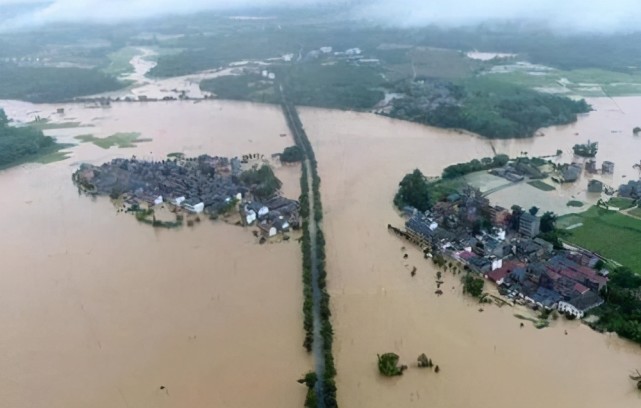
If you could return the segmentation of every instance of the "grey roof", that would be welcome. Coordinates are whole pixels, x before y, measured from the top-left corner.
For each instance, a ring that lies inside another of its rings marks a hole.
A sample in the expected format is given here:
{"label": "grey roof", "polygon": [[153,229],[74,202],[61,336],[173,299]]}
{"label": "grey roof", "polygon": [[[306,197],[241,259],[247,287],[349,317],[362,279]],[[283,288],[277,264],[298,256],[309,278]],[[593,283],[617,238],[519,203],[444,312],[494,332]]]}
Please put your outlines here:
{"label": "grey roof", "polygon": [[589,291],[582,295],[576,297],[567,302],[576,308],[584,312],[593,308],[599,306],[604,303],[604,300],[600,297],[593,291]]}

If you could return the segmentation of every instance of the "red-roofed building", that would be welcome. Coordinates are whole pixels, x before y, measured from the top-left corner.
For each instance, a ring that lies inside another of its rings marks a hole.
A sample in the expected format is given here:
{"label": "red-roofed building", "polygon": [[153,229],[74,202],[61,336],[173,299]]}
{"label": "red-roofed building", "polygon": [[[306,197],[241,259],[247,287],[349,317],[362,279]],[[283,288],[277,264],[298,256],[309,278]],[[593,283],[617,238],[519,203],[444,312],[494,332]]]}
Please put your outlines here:
{"label": "red-roofed building", "polygon": [[506,277],[516,268],[521,268],[525,266],[525,264],[519,262],[513,261],[505,261],[502,267],[492,271],[487,274],[488,278],[494,282],[498,285],[501,285]]}

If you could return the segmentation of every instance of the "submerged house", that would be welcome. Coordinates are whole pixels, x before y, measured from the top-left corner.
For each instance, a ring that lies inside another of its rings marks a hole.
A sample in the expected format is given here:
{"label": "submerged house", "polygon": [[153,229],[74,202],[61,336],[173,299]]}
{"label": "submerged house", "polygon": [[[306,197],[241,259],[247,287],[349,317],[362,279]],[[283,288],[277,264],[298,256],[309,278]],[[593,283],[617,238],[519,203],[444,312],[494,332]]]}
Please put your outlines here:
{"label": "submerged house", "polygon": [[187,210],[194,213],[202,213],[204,210],[204,203],[198,199],[192,198],[191,198],[184,201],[182,206]]}

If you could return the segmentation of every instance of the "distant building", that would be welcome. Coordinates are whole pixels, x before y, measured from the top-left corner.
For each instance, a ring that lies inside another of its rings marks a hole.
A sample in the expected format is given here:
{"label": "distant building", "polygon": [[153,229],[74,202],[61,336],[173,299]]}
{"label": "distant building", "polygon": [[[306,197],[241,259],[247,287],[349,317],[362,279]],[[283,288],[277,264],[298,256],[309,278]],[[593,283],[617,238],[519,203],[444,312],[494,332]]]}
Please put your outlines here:
{"label": "distant building", "polygon": [[65,111],[64,108],[57,108],[57,113],[60,114],[64,114]]}
{"label": "distant building", "polygon": [[540,219],[537,217],[527,212],[521,215],[519,222],[519,233],[528,237],[532,238],[539,234],[540,230]]}
{"label": "distant building", "polygon": [[154,200],[154,205],[159,205],[163,203],[163,197],[161,196],[157,196]]}
{"label": "distant building", "polygon": [[592,179],[588,183],[588,192],[593,193],[601,193],[603,190],[603,184],[601,181]]}
{"label": "distant building", "polygon": [[323,46],[325,47],[320,47],[320,51],[325,54],[331,53],[333,49],[331,46]]}
{"label": "distant building", "polygon": [[614,172],[614,163],[610,161],[604,161],[602,164],[602,174],[613,174]]}
{"label": "distant building", "polygon": [[272,237],[276,235],[278,231],[276,227],[270,223],[266,222],[262,222],[258,224],[258,227],[263,237]]}

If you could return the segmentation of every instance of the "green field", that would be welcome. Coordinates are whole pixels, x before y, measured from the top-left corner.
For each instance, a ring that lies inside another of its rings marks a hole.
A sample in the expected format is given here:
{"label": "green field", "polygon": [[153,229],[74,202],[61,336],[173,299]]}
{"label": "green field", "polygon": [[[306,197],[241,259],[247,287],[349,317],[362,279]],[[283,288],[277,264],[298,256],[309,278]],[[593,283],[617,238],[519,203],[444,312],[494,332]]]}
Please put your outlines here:
{"label": "green field", "polygon": [[633,207],[634,205],[634,200],[628,198],[620,197],[612,197],[607,203],[608,206],[612,207],[616,207],[620,209],[621,210],[625,210]]}
{"label": "green field", "polygon": [[641,207],[637,207],[629,211],[629,214],[635,217],[637,217],[641,218]]}
{"label": "green field", "polygon": [[618,72],[599,69],[591,69],[563,70],[551,69],[543,72],[524,69],[498,73],[486,74],[496,80],[532,88],[537,88],[557,92],[577,95],[585,97],[606,96],[617,96],[638,95],[641,91],[641,72],[629,73]]}
{"label": "green field", "polygon": [[129,148],[136,147],[137,142],[138,143],[150,141],[152,139],[139,139],[140,133],[134,132],[127,133],[117,133],[104,138],[98,138],[92,135],[81,135],[74,137],[82,142],[90,142],[101,148],[106,149],[116,146],[119,148]]}
{"label": "green field", "polygon": [[641,220],[630,217],[614,211],[610,211],[594,206],[584,213],[574,214],[567,217],[560,217],[558,226],[582,222],[582,226],[571,230],[567,241],[591,250],[605,257],[629,267],[637,273],[641,273],[641,258],[638,252],[639,244],[641,240]]}
{"label": "green field", "polygon": [[551,191],[556,190],[556,188],[542,181],[538,180],[533,180],[526,183],[534,187],[543,191]]}

